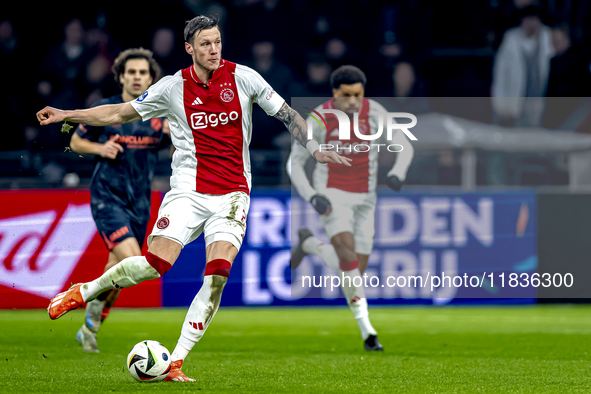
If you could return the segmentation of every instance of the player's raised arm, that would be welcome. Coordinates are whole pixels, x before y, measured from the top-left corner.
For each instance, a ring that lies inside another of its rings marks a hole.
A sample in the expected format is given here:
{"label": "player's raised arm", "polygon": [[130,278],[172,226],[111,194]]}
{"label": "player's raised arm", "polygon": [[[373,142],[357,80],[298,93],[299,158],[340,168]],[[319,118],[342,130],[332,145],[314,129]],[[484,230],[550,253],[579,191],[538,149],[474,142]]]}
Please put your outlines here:
{"label": "player's raised arm", "polygon": [[41,126],[64,121],[69,121],[94,126],[107,126],[115,124],[127,123],[141,119],[138,113],[130,103],[116,104],[104,105],[82,110],[62,110],[50,107],[46,107],[36,114]]}
{"label": "player's raised arm", "polygon": [[334,151],[324,152],[320,151],[318,143],[313,139],[308,141],[307,134],[307,124],[301,116],[286,103],[284,103],[280,110],[274,115],[275,118],[283,122],[296,141],[306,148],[318,162],[323,163],[343,164],[349,166],[350,159],[339,155]]}

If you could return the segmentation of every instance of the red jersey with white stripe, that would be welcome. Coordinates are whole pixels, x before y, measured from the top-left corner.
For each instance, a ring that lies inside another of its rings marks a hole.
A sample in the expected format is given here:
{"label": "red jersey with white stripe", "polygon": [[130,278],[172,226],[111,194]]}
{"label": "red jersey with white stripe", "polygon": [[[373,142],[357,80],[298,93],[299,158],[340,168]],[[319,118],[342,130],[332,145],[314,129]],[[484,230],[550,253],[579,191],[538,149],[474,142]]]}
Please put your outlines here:
{"label": "red jersey with white stripe", "polygon": [[[404,147],[403,151],[398,153],[395,164],[387,175],[396,175],[399,179],[404,180],[414,154],[414,150],[411,144],[402,131],[396,130],[392,140],[387,140],[387,133],[383,132],[381,137],[375,140],[369,141],[359,139],[351,129],[350,139],[345,141],[339,141],[338,122],[337,116],[326,113],[322,115],[327,125],[311,122],[314,139],[320,144],[328,144],[339,147],[338,154],[352,158],[351,167],[342,165],[316,163],[313,177],[314,187],[310,184],[304,168],[307,160],[311,157],[307,149],[296,142],[292,145],[292,149],[287,166],[287,170],[294,186],[298,192],[308,202],[312,196],[318,193],[324,194],[329,189],[336,189],[352,193],[375,193],[377,181],[379,150],[374,148],[368,150],[363,147],[355,149],[357,145],[365,146],[369,144],[398,144]],[[385,125],[386,109],[376,101],[369,99],[363,99],[362,104],[358,117],[359,132],[364,135],[376,134],[380,128],[380,117]],[[315,112],[325,109],[334,109],[334,98],[315,108]],[[352,118],[350,123],[353,128],[354,122]],[[383,147],[381,151],[385,152],[387,148]]]}
{"label": "red jersey with white stripe", "polygon": [[176,149],[172,161],[171,187],[195,191],[208,194],[225,194],[236,191],[242,191],[249,194],[251,187],[250,157],[248,148],[252,133],[252,106],[255,102],[270,116],[275,115],[285,102],[257,72],[247,67],[221,59],[220,67],[214,71],[207,86],[197,78],[193,65],[170,76],[165,77],[151,87],[137,99],[131,103],[144,120],[156,117],[168,117],[170,126],[172,142]]}
{"label": "red jersey with white stripe", "polygon": [[[356,152],[352,149],[345,149],[337,151],[341,156],[352,158],[351,167],[342,165],[329,163],[327,164],[328,168],[327,188],[334,188],[349,192],[360,193],[365,193],[369,191],[369,168],[370,156],[369,151],[364,151]],[[339,139],[339,125],[337,117],[333,114],[324,114],[327,126],[327,131],[324,139],[326,144],[344,147]],[[359,132],[364,135],[371,134],[369,128],[369,99],[363,99],[361,107],[359,111]],[[351,139],[346,143],[350,146],[361,144],[366,144],[367,142],[357,137],[353,130],[353,122],[350,122],[351,128]],[[334,98],[322,105],[322,109],[335,109],[334,104]]]}

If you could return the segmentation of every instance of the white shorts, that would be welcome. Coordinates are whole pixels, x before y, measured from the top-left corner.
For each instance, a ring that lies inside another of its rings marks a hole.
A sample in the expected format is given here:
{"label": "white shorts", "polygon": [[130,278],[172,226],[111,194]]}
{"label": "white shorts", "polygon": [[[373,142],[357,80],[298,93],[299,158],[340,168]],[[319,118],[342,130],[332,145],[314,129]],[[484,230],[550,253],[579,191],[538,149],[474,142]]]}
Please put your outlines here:
{"label": "white shorts", "polygon": [[355,252],[360,254],[369,255],[372,251],[375,232],[375,211],[377,198],[375,193],[352,193],[332,188],[328,188],[323,194],[331,201],[332,210],[329,215],[320,215],[321,221],[324,229],[328,237],[331,238],[335,235],[344,232],[350,232],[354,235],[355,245]]}
{"label": "white shorts", "polygon": [[196,192],[173,188],[165,196],[159,211],[158,218],[148,239],[148,247],[154,236],[161,236],[175,241],[184,247],[204,233],[206,246],[217,241],[226,241],[232,243],[239,251],[242,243],[246,228],[246,218],[249,210],[250,198],[245,192],[231,192],[227,194],[219,195],[204,194]]}

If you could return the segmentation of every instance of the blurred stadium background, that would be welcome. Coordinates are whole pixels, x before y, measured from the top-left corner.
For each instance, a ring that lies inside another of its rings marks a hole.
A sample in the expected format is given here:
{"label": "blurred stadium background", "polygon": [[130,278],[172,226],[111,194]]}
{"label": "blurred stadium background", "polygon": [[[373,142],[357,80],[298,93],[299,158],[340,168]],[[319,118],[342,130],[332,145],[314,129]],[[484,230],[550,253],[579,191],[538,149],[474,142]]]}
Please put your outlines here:
{"label": "blurred stadium background", "polygon": [[[393,219],[379,221],[373,265],[377,275],[387,254],[399,249],[392,271],[416,273],[432,262],[440,270],[446,258],[462,270],[510,268],[516,272],[534,272],[542,266],[559,272],[580,268],[591,254],[588,244],[591,173],[591,99],[586,97],[591,87],[591,3],[582,0],[390,1],[235,0],[231,1],[188,0],[141,3],[61,1],[58,12],[48,16],[41,1],[25,0],[3,14],[0,21],[0,104],[4,112],[4,138],[0,154],[0,238],[1,308],[45,307],[47,298],[71,282],[87,280],[101,272],[107,254],[90,218],[88,186],[93,167],[92,157],[84,157],[68,150],[70,135],[61,133],[58,124],[40,129],[34,114],[46,105],[69,109],[89,107],[96,100],[119,93],[109,68],[119,51],[131,47],[151,48],[167,75],[187,66],[191,60],[183,48],[183,22],[200,13],[221,16],[224,58],[254,67],[284,98],[330,96],[329,78],[331,71],[342,64],[355,64],[368,74],[366,97],[393,97],[383,102],[389,110],[418,114],[416,154],[402,195],[380,190],[380,217]],[[222,303],[228,305],[290,305],[288,280],[290,187],[284,168],[291,140],[281,124],[256,108],[251,148],[254,190],[247,238]],[[124,292],[118,306],[188,305],[201,278],[203,265],[191,263],[191,254],[203,252],[203,240],[185,249],[180,267],[158,281]],[[447,295],[390,292],[373,294],[377,303],[408,303],[459,302],[459,294]],[[392,199],[412,205],[421,224],[416,229],[395,227]],[[163,151],[154,184],[154,211],[169,186],[170,163]],[[492,98],[507,95],[518,69],[522,78],[540,77],[537,89],[525,89],[514,102]],[[441,233],[451,235],[449,242],[430,244],[424,233],[428,215],[444,217]],[[539,37],[533,63],[526,44],[516,43],[508,28]],[[333,293],[320,300],[308,299],[298,303],[342,304]],[[520,302],[534,302],[536,292],[518,296]],[[479,238],[478,232],[490,229],[492,240]],[[491,218],[484,218],[487,204],[494,206]],[[412,236],[402,239],[398,236],[407,229]],[[581,298],[580,294],[559,294],[563,297]],[[457,211],[469,207],[465,216]]]}

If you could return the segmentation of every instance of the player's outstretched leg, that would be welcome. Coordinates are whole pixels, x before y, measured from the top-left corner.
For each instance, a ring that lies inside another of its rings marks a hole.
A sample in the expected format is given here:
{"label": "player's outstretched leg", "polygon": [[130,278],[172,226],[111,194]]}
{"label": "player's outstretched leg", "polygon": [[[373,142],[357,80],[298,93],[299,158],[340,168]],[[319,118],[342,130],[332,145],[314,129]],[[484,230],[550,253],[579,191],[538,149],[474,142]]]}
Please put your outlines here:
{"label": "player's outstretched leg", "polygon": [[340,277],[345,279],[341,285],[344,294],[348,304],[359,326],[364,345],[365,351],[383,351],[383,346],[377,341],[377,333],[371,324],[369,319],[368,306],[364,291],[362,279],[357,260],[349,262],[340,261],[335,249],[332,244],[325,244],[316,238],[312,236],[305,239],[302,243],[302,249],[305,253],[317,255]]}
{"label": "player's outstretched leg", "polygon": [[87,283],[74,285],[68,290],[57,295],[51,300],[48,308],[48,312],[51,319],[56,319],[68,312],[81,306],[83,303],[91,301],[104,291],[114,288],[121,288],[130,287],[139,283],[145,280],[158,278],[166,273],[170,269],[171,264],[149,252],[144,256],[135,256],[124,259],[118,264],[106,271],[102,276],[95,280]]}
{"label": "player's outstretched leg", "polygon": [[215,259],[206,264],[204,280],[203,285],[194,299],[188,311],[182,328],[181,335],[171,357],[172,363],[172,370],[164,380],[172,381],[192,382],[196,380],[187,377],[181,370],[182,364],[184,360],[193,347],[203,336],[213,318],[218,310],[221,299],[222,292],[227,282],[230,271],[231,265],[229,261],[222,259]]}
{"label": "player's outstretched leg", "polygon": [[[76,338],[83,347],[83,351],[94,352],[98,352],[97,345],[97,336],[103,322],[120,293],[121,289],[114,288],[101,293],[93,300],[88,302],[86,306],[84,321],[81,327],[77,333]],[[109,253],[108,261],[105,267],[104,273],[121,261],[128,257],[137,256],[141,256],[141,251],[138,240],[134,237],[129,237],[120,242],[112,248]]]}

